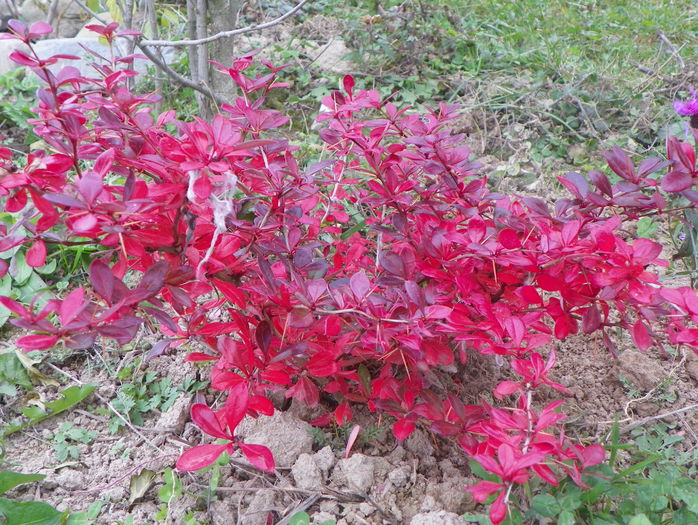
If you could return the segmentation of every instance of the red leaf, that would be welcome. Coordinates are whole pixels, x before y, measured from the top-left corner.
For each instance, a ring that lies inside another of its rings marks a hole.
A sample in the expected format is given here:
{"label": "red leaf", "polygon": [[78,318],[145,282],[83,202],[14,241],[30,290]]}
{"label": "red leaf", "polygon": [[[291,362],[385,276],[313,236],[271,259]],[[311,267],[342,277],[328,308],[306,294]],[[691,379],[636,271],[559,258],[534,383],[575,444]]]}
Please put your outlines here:
{"label": "red leaf", "polygon": [[353,77],[350,75],[345,75],[343,79],[343,85],[345,90],[350,97],[352,96],[353,89],[355,84]]}
{"label": "red leaf", "polygon": [[205,404],[197,403],[192,406],[191,411],[191,417],[194,422],[204,433],[217,438],[227,439],[232,441],[232,436],[225,432],[214,412]]}
{"label": "red leaf", "polygon": [[199,470],[207,467],[214,463],[222,453],[231,448],[231,444],[203,444],[189,449],[183,452],[176,462],[176,468],[181,471],[187,472]]}
{"label": "red leaf", "polygon": [[0,304],[19,316],[24,318],[28,318],[32,317],[31,313],[18,302],[8,297],[0,296]]}
{"label": "red leaf", "polygon": [[652,340],[650,336],[648,328],[642,320],[638,320],[633,327],[632,334],[633,340],[640,350],[644,351],[648,349],[652,344]]}
{"label": "red leaf", "polygon": [[224,410],[225,420],[231,436],[234,434],[235,429],[246,414],[249,401],[249,388],[247,384],[243,382],[236,385],[231,389],[226,402]]}
{"label": "red leaf", "polygon": [[693,184],[693,179],[690,173],[676,171],[672,171],[663,178],[661,183],[661,187],[664,191],[671,192],[680,192],[691,188]]}
{"label": "red leaf", "polygon": [[275,465],[272,453],[267,447],[261,445],[238,443],[238,446],[250,463],[257,468],[266,472],[274,472],[275,468]]}
{"label": "red leaf", "polygon": [[351,408],[346,401],[342,403],[335,409],[334,414],[336,423],[341,426],[352,420],[352,412]]}
{"label": "red leaf", "polygon": [[78,288],[74,290],[62,301],[59,312],[59,316],[62,326],[66,326],[80,314],[84,309],[87,304],[83,305],[83,303],[85,292],[83,288]]}
{"label": "red leaf", "polygon": [[498,399],[502,399],[503,397],[511,394],[521,389],[521,384],[517,382],[511,381],[502,381],[497,386],[493,393]]}
{"label": "red leaf", "polygon": [[52,26],[45,22],[35,22],[29,27],[28,38],[34,38],[38,36],[42,36],[48,34],[50,34],[53,30]]}
{"label": "red leaf", "polygon": [[26,261],[27,265],[34,268],[38,268],[44,266],[46,259],[47,252],[46,247],[43,241],[38,240],[30,247],[26,254]]}
{"label": "red leaf", "polygon": [[415,424],[405,419],[403,419],[395,422],[393,426],[393,433],[396,439],[401,441],[405,439],[413,432],[415,428]]}
{"label": "red leaf", "polygon": [[344,458],[347,459],[350,455],[351,450],[353,447],[358,437],[361,430],[361,425],[354,425],[347,439],[347,443],[345,449]]}
{"label": "red leaf", "polygon": [[516,249],[521,247],[521,242],[517,234],[514,230],[510,229],[505,229],[500,231],[498,235],[498,239],[500,243],[504,248],[509,249]]}
{"label": "red leaf", "polygon": [[467,490],[473,495],[473,499],[478,502],[482,502],[489,498],[490,495],[504,488],[504,484],[491,481],[481,481],[473,486],[467,487]]}
{"label": "red leaf", "polygon": [[556,277],[551,276],[547,274],[540,274],[537,278],[538,285],[545,291],[561,291],[565,287],[565,283],[561,280]]}
{"label": "red leaf", "polygon": [[505,500],[506,493],[505,491],[501,491],[497,498],[492,504],[490,508],[489,516],[491,521],[493,525],[497,525],[502,522],[506,518],[507,510],[507,505],[504,500]]}
{"label": "red leaf", "polygon": [[360,271],[354,274],[350,279],[350,287],[357,301],[362,301],[368,294],[370,290],[371,286],[370,282],[364,271],[360,269]]}
{"label": "red leaf", "polygon": [[102,177],[95,172],[91,171],[90,172],[84,173],[78,182],[78,189],[80,193],[85,200],[87,204],[92,205],[97,197],[101,192],[103,188]]}
{"label": "red leaf", "polygon": [[553,485],[558,486],[559,483],[553,472],[545,463],[540,463],[532,466],[532,470],[538,474],[542,479],[549,483]]}
{"label": "red leaf", "polygon": [[210,281],[223,295],[230,303],[239,307],[240,308],[246,308],[246,302],[244,293],[234,285],[230,283],[217,279],[211,279]]}
{"label": "red leaf", "polygon": [[94,260],[90,266],[89,273],[90,282],[95,291],[106,301],[111,304],[113,298],[115,285],[114,281],[116,280],[108,266],[99,260]]}
{"label": "red leaf", "polygon": [[60,338],[58,336],[48,335],[30,335],[19,338],[15,344],[26,351],[39,350],[43,350],[54,346]]}
{"label": "red leaf", "polygon": [[604,448],[600,445],[596,444],[585,446],[581,452],[581,455],[583,459],[582,464],[583,469],[602,463],[604,461],[606,453]]}
{"label": "red leaf", "polygon": [[448,317],[452,311],[452,308],[441,305],[433,305],[427,307],[425,311],[426,317],[428,319],[444,319]]}
{"label": "red leaf", "polygon": [[113,165],[115,156],[115,151],[112,147],[98,156],[95,162],[94,166],[94,170],[99,176],[102,180],[106,174],[110,171]]}
{"label": "red leaf", "polygon": [[0,259],[0,279],[1,279],[7,274],[9,267],[8,263],[3,259]]}

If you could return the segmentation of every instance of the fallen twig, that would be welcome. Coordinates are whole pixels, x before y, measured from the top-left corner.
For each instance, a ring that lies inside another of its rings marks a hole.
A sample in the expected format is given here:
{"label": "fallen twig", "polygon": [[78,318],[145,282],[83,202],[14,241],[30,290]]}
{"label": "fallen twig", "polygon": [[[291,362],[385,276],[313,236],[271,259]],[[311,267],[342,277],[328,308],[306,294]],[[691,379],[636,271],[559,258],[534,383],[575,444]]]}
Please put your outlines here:
{"label": "fallen twig", "polygon": [[148,40],[144,39],[139,41],[139,46],[166,47],[173,47],[194,46],[209,43],[220,39],[251,32],[263,30],[276,25],[298,12],[309,0],[301,0],[295,7],[275,19],[268,22],[227,31],[223,31],[208,37],[195,39],[193,40],[189,39],[173,41],[169,40]]}
{"label": "fallen twig", "polygon": [[635,428],[642,426],[653,421],[666,418],[675,415],[698,408],[698,403],[672,411],[648,417],[642,419],[629,424],[625,426],[620,429],[620,433],[624,434],[629,432]]}

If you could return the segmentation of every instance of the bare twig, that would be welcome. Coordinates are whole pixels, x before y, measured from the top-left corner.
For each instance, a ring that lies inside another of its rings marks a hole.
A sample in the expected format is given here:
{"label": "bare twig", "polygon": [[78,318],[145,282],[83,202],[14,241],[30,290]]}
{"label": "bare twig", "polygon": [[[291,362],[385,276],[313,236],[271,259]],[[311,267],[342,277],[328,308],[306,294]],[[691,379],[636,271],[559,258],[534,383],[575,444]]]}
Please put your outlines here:
{"label": "bare twig", "polygon": [[188,87],[214,100],[220,105],[226,102],[224,99],[216,94],[207,87],[196,83],[185,77],[177,73],[164,62],[159,60],[151,50],[137,42],[137,45],[146,57],[153,62],[156,66],[162,70],[173,80],[177,82],[184,87]]}
{"label": "bare twig", "polygon": [[104,19],[97,13],[91,9],[84,3],[80,0],[73,0],[81,9],[89,14],[98,21],[106,26],[108,23],[108,21]]}
{"label": "bare twig", "polygon": [[308,509],[318,501],[322,497],[318,494],[314,494],[309,496],[301,503],[294,508],[287,516],[277,523],[277,525],[288,525],[295,514],[302,512]]}
{"label": "bare twig", "polygon": [[685,69],[685,64],[678,51],[663,31],[659,31],[658,35],[660,40],[666,45],[669,51],[672,55],[677,61],[681,69]]}
{"label": "bare twig", "polygon": [[166,40],[148,40],[144,39],[140,41],[140,45],[158,47],[175,47],[194,46],[212,42],[219,39],[261,30],[269,28],[279,24],[286,19],[290,17],[300,10],[309,0],[301,0],[294,8],[277,18],[268,22],[227,31],[220,32],[214,35],[208,37],[191,40],[192,39],[174,41]]}
{"label": "bare twig", "polygon": [[[94,395],[112,411],[118,418],[122,420],[127,427],[146,443],[161,454],[165,454],[163,450],[153,443],[137,429],[135,428],[133,424],[122,415],[119,411],[114,408],[112,404],[97,392],[95,390]],[[82,386],[84,383],[69,373],[50,363],[46,363],[49,367],[67,377],[77,384]]]}
{"label": "bare twig", "polygon": [[675,415],[692,410],[698,408],[698,403],[696,403],[691,405],[672,411],[645,418],[639,420],[629,424],[620,429],[620,433],[624,434],[629,432],[635,428],[642,426],[653,421],[661,419]]}
{"label": "bare twig", "polygon": [[139,469],[152,462],[158,460],[168,457],[173,457],[178,454],[165,454],[165,455],[154,457],[147,460],[135,466],[130,469],[123,475],[106,485],[90,489],[74,491],[71,492],[71,494],[87,494],[106,491],[130,476]]}

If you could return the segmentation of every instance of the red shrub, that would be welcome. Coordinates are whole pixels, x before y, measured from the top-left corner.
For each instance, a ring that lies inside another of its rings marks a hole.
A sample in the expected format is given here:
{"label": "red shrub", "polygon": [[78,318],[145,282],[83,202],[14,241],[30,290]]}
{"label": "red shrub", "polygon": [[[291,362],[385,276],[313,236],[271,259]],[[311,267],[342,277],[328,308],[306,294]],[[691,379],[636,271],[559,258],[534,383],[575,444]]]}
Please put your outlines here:
{"label": "red shrub", "polygon": [[[18,222],[0,231],[0,252],[25,244],[30,266],[44,265],[48,247],[88,242],[103,248],[89,270],[90,289],[78,288],[36,313],[5,297],[0,301],[17,315],[12,323],[34,333],[18,340],[26,350],[46,349],[60,343],[70,348],[89,348],[99,335],[127,344],[145,321],[166,335],[149,353],[154,356],[197,339],[208,351],[188,354],[189,361],[212,361],[211,386],[230,395],[216,413],[203,404],[194,405],[191,418],[206,433],[229,444],[199,446],[185,452],[177,464],[183,470],[199,469],[236,446],[259,468],[274,469],[268,449],[238,442],[233,433],[242,416],[274,413],[266,392],[273,389],[311,405],[318,405],[321,392],[332,394],[339,404],[333,415],[338,424],[350,420],[355,402],[394,417],[394,436],[404,440],[418,424],[455,440],[501,483],[482,482],[470,489],[479,502],[498,492],[490,513],[493,523],[503,521],[511,487],[535,474],[553,485],[565,473],[582,486],[581,472],[605,459],[602,447],[573,445],[559,429],[558,401],[538,410],[531,403],[531,391],[545,384],[565,393],[567,389],[547,377],[556,355],[541,356],[542,346],[571,334],[599,332],[610,351],[615,352],[610,329],[624,328],[642,350],[667,337],[672,344],[697,345],[698,298],[692,289],[663,287],[651,267],[664,266],[659,243],[629,237],[623,222],[667,211],[662,191],[679,192],[692,203],[698,201],[693,149],[671,138],[668,143],[669,160],[647,159],[636,167],[620,148],[607,154],[608,165],[621,180],[613,185],[602,172],[571,173],[559,180],[572,194],[551,208],[542,200],[491,193],[461,139],[446,128],[458,109],[445,104],[423,113],[398,108],[372,91],[355,91],[352,78],[322,102],[329,110],[319,116],[329,159],[305,168],[297,165],[293,146],[273,133],[289,119],[262,106],[281,69],[261,60],[268,73],[251,76],[252,54],[234,60],[228,72],[243,94],[211,121],[177,122],[173,111],[152,115],[153,95],[134,95],[125,84],[136,73],[118,68],[134,58],[117,59],[96,67],[96,78],[84,78],[71,66],[56,72],[46,67],[55,61],[16,51],[14,59],[34,70],[47,85],[40,92],[34,131],[46,142],[46,150],[33,153],[0,177],[0,194]],[[464,364],[472,351],[506,357],[520,379],[493,385],[495,399],[516,396],[512,408],[465,404],[457,391],[447,393],[441,384],[457,384],[451,364]],[[11,26],[25,43],[46,28]],[[122,281],[129,270],[143,273],[137,285],[130,288]],[[99,28],[113,41],[114,26]]]}

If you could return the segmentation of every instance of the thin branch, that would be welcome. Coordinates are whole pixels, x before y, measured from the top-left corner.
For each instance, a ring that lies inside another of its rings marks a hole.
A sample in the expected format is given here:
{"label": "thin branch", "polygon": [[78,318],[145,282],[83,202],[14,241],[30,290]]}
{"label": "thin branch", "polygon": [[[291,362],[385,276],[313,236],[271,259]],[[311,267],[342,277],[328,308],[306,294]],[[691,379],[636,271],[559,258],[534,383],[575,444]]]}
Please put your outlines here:
{"label": "thin branch", "polygon": [[698,408],[698,403],[697,403],[679,409],[649,417],[644,418],[634,422],[620,429],[620,433],[623,434],[627,433],[636,428],[645,424],[661,419],[675,415]]}
{"label": "thin branch", "polygon": [[681,57],[677,49],[676,48],[663,31],[659,31],[658,35],[660,40],[666,45],[670,53],[677,61],[681,69],[685,69],[685,63]]}
{"label": "thin branch", "polygon": [[104,25],[108,25],[109,22],[103,18],[97,13],[91,9],[84,3],[80,0],[73,0],[80,8],[89,14],[98,21]]}
{"label": "thin branch", "polygon": [[185,40],[172,41],[168,40],[140,40],[140,45],[158,47],[175,47],[194,46],[212,42],[219,39],[261,30],[277,25],[286,19],[290,17],[300,10],[310,0],[302,0],[296,6],[286,13],[275,19],[265,23],[227,31],[220,32],[214,35],[205,38],[201,38],[194,40],[189,39]]}
{"label": "thin branch", "polygon": [[217,104],[221,105],[227,102],[225,100],[206,87],[197,84],[176,72],[164,62],[159,60],[152,51],[140,43],[136,43],[138,47],[148,59],[152,61],[156,66],[162,70],[171,78],[183,86],[188,87],[202,94],[215,100]]}

